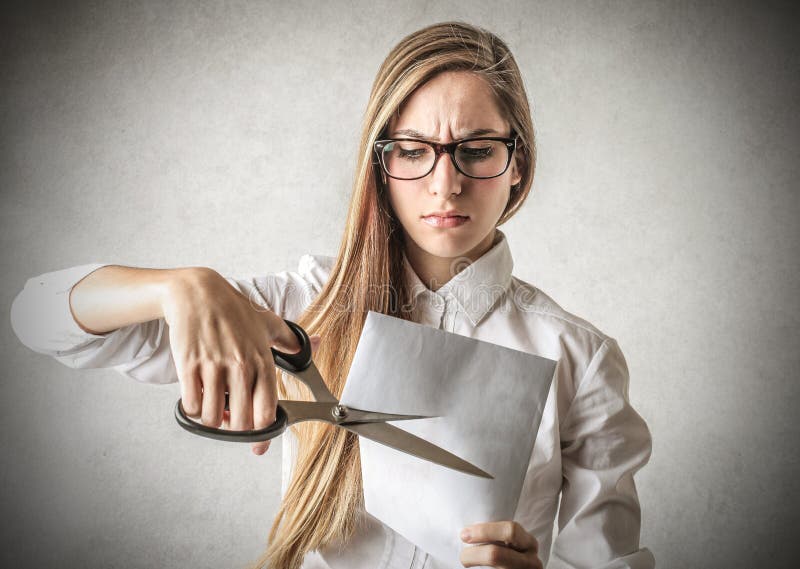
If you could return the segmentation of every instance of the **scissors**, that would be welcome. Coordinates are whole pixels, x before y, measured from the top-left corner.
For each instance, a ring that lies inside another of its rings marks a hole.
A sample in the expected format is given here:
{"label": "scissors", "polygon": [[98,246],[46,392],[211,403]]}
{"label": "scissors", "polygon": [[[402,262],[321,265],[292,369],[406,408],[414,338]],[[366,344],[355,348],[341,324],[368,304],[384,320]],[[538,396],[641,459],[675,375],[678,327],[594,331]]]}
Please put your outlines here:
{"label": "scissors", "polygon": [[[311,342],[305,330],[297,324],[288,320],[284,320],[296,336],[301,346],[300,352],[289,354],[271,348],[275,365],[298,379],[309,387],[316,401],[278,400],[275,422],[265,428],[255,430],[237,431],[213,428],[191,420],[185,413],[180,398],[175,405],[175,417],[180,426],[193,434],[218,440],[238,442],[258,442],[275,438],[284,432],[288,426],[299,422],[312,420],[327,422],[384,445],[443,466],[476,476],[493,479],[491,475],[461,458],[425,440],[386,422],[390,421],[433,418],[428,416],[392,414],[360,410],[342,405],[327,387],[312,359]],[[228,409],[229,397],[227,391],[225,409]]]}

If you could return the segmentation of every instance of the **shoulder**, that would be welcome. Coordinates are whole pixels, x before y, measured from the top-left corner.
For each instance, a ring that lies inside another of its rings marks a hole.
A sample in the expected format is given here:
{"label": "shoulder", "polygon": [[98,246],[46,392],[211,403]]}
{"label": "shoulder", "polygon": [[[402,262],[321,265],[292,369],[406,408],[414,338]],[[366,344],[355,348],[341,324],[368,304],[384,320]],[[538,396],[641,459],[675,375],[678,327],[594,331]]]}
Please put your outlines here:
{"label": "shoulder", "polygon": [[314,287],[317,292],[321,291],[328,279],[336,261],[335,257],[323,255],[305,254],[299,259],[297,273],[309,284]]}
{"label": "shoulder", "polygon": [[562,387],[560,395],[568,400],[572,399],[581,383],[594,372],[600,361],[606,359],[609,351],[622,357],[615,340],[587,319],[567,310],[551,296],[532,284],[514,276],[509,285],[506,303],[510,304],[509,309],[514,315],[515,325],[523,337],[521,341],[530,352],[559,361],[558,373]]}
{"label": "shoulder", "polygon": [[538,287],[515,276],[512,276],[509,288],[509,299],[521,313],[529,319],[549,325],[555,331],[567,331],[590,339],[592,343],[601,344],[610,337],[589,321],[565,309],[551,296]]}
{"label": "shoulder", "polygon": [[244,295],[255,305],[265,307],[284,318],[295,320],[322,290],[329,277],[335,262],[335,258],[323,255],[306,254],[300,257],[296,269],[257,276],[239,276],[227,277],[228,282]]}

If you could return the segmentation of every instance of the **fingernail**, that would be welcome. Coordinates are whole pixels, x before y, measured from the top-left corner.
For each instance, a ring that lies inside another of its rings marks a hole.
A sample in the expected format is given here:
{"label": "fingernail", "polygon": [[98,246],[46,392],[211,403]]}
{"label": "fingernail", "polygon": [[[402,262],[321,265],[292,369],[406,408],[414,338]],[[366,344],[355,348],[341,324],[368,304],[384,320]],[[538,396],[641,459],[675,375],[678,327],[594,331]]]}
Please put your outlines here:
{"label": "fingernail", "polygon": [[464,541],[469,541],[471,537],[471,532],[467,529],[463,529],[461,532],[460,536],[463,542]]}

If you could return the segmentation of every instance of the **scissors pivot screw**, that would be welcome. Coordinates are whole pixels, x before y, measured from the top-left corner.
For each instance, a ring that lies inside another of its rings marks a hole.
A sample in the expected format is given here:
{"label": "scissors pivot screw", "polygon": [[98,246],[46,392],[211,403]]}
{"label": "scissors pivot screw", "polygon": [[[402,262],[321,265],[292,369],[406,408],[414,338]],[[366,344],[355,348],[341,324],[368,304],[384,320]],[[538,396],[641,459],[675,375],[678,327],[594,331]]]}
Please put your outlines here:
{"label": "scissors pivot screw", "polygon": [[332,410],[332,414],[335,418],[340,420],[346,418],[348,414],[347,406],[340,405],[336,405]]}

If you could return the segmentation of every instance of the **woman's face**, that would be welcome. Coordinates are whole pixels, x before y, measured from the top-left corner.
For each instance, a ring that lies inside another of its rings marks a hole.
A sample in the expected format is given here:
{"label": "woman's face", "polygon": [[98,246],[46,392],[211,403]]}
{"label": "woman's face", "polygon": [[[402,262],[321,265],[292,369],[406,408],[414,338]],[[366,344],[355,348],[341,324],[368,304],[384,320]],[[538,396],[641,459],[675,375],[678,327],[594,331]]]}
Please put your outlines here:
{"label": "woman's face", "polygon": [[[431,174],[417,180],[400,180],[387,177],[390,203],[404,231],[408,256],[423,262],[434,257],[451,259],[464,256],[474,261],[491,247],[497,222],[509,199],[510,187],[522,179],[516,153],[504,175],[488,179],[472,179],[456,171],[449,154],[441,154]],[[417,89],[389,123],[388,138],[418,138],[441,143],[446,143],[475,136],[510,137],[510,125],[500,113],[490,88],[482,78],[469,72],[459,71],[441,73]],[[464,216],[464,220],[443,221],[436,213]],[[476,135],[476,130],[487,131]]]}

